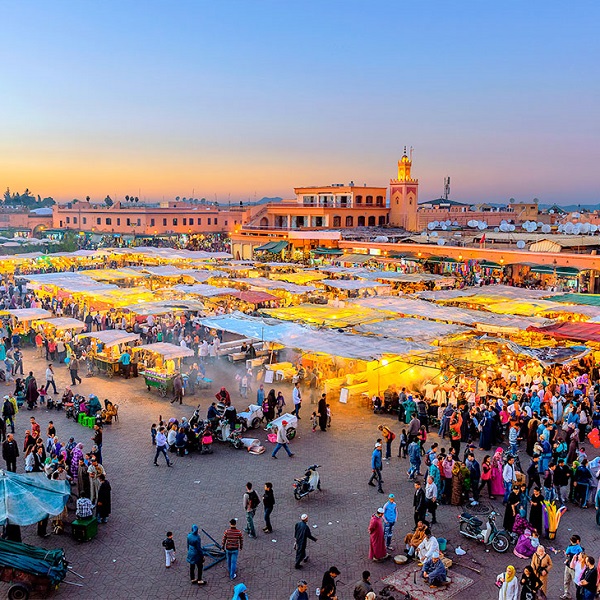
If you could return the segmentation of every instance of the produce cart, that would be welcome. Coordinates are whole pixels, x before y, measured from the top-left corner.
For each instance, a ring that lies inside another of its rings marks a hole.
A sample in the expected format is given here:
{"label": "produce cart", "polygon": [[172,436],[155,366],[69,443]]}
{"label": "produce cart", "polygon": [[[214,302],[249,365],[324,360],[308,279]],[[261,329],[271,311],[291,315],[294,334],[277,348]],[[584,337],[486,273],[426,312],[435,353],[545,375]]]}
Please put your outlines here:
{"label": "produce cart", "polygon": [[105,356],[97,355],[92,358],[95,370],[102,374],[106,375],[110,378],[112,378],[119,373],[119,361]]}
{"label": "produce cart", "polygon": [[266,427],[266,431],[270,433],[276,428],[282,427],[283,420],[287,422],[286,431],[287,436],[290,440],[294,438],[297,430],[298,420],[296,416],[289,413],[286,413],[270,422]]}
{"label": "produce cart", "polygon": [[175,377],[180,370],[182,358],[194,356],[193,350],[173,344],[161,342],[151,344],[134,347],[133,352],[140,355],[140,363],[144,365],[143,372],[145,383],[149,391],[153,388],[157,389],[162,397],[166,397],[168,394],[173,392],[173,381]]}
{"label": "produce cart", "polygon": [[44,596],[57,588],[64,579],[68,571],[68,564],[62,549],[49,550],[20,543],[0,539],[0,581],[10,584],[7,596],[10,600],[27,600],[31,594]]}
{"label": "produce cart", "polygon": [[173,392],[173,381],[177,373],[170,373],[155,371],[157,370],[147,369],[143,374],[146,386],[149,391],[153,388],[157,389],[159,393],[162,397],[166,397],[168,394]]}

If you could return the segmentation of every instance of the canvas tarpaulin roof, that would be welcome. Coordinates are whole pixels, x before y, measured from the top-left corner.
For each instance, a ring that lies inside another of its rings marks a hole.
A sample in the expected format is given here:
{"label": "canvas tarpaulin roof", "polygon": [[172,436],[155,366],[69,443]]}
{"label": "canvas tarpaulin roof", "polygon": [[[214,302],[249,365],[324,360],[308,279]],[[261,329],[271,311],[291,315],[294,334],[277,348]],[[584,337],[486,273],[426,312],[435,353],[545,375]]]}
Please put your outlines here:
{"label": "canvas tarpaulin roof", "polygon": [[533,325],[538,326],[544,326],[551,323],[551,321],[536,317],[522,317],[498,315],[482,311],[437,305],[431,302],[405,297],[388,297],[384,296],[353,300],[353,303],[366,307],[392,311],[402,315],[420,317],[430,320],[443,321],[477,327],[478,330],[490,332],[516,332],[524,330]]}
{"label": "canvas tarpaulin roof", "polygon": [[332,262],[341,263],[363,264],[374,258],[373,256],[366,254],[348,254],[343,256],[339,256],[332,259]]}
{"label": "canvas tarpaulin roof", "polygon": [[559,364],[564,365],[579,359],[591,352],[591,349],[584,346],[556,347],[544,347],[538,348],[522,346],[510,341],[506,341],[507,347],[517,355],[522,354],[527,356],[537,361],[544,366],[550,366],[554,364]]}
{"label": "canvas tarpaulin roof", "polygon": [[439,283],[445,285],[453,285],[455,280],[454,278],[430,273],[406,273],[390,271],[376,271],[359,274],[361,278],[372,280],[380,280],[397,282],[402,283],[409,283],[432,282]]}
{"label": "canvas tarpaulin roof", "polygon": [[0,469],[0,523],[4,524],[8,521],[12,524],[24,526],[37,523],[48,515],[54,516],[62,512],[68,500],[71,490],[68,482],[61,480],[49,480],[44,473],[36,473],[18,474],[6,471]]}
{"label": "canvas tarpaulin roof", "polygon": [[251,291],[238,291],[230,293],[231,296],[248,303],[253,304],[258,304],[266,302],[274,301],[278,301],[280,299],[278,297],[273,295],[266,292],[249,290]]}
{"label": "canvas tarpaulin roof", "polygon": [[161,342],[139,346],[137,346],[132,350],[136,351],[147,351],[159,354],[166,359],[171,359],[189,357],[194,355],[194,351],[192,349],[169,343]]}
{"label": "canvas tarpaulin roof", "polygon": [[363,289],[368,289],[377,288],[381,290],[392,290],[389,286],[376,281],[356,280],[345,280],[325,279],[318,282],[318,283],[341,290],[352,291]]}
{"label": "canvas tarpaulin roof", "polygon": [[600,294],[590,294],[570,293],[556,296],[555,295],[552,299],[557,302],[561,303],[574,304],[578,304],[596,306],[600,306]]}
{"label": "canvas tarpaulin roof", "polygon": [[278,253],[285,249],[288,245],[288,241],[272,241],[274,242],[269,242],[261,246],[255,248],[256,251],[266,251],[272,253]]}
{"label": "canvas tarpaulin roof", "polygon": [[122,307],[125,309],[138,315],[157,315],[184,310],[195,311],[203,310],[204,306],[202,302],[194,300],[164,300],[164,301],[141,303]]}
{"label": "canvas tarpaulin roof", "polygon": [[327,275],[317,271],[299,271],[301,272],[289,273],[271,274],[270,279],[286,281],[291,283],[302,284],[327,278]]}
{"label": "canvas tarpaulin roof", "polygon": [[289,320],[304,323],[304,322],[319,325],[323,325],[331,327],[342,327],[380,320],[392,317],[394,313],[354,306],[336,307],[325,305],[304,304],[297,306],[291,306],[283,308],[272,309],[268,309],[261,311],[270,316],[276,318],[283,320]]}
{"label": "canvas tarpaulin roof", "polygon": [[[417,294],[418,298],[437,301],[450,300],[463,297],[484,296],[491,299],[494,298],[500,301],[508,299],[518,300],[546,298],[554,294],[546,290],[539,290],[515,287],[504,285],[489,285],[491,286],[473,287],[469,287],[462,289],[458,289],[438,291],[424,291]],[[556,298],[551,299],[556,301]]]}
{"label": "canvas tarpaulin roof", "polygon": [[41,322],[49,325],[53,327],[58,330],[62,330],[75,329],[82,330],[86,328],[85,323],[77,319],[72,318],[68,317],[60,317],[58,318],[53,318],[41,319]]}
{"label": "canvas tarpaulin roof", "polygon": [[276,290],[278,289],[297,294],[303,294],[316,291],[316,287],[309,285],[301,285],[279,280],[273,280],[262,277],[255,278],[239,278],[232,280],[232,283],[244,283],[254,287],[270,290]]}
{"label": "canvas tarpaulin roof", "polygon": [[207,284],[203,284],[185,285],[181,284],[172,287],[172,289],[183,293],[197,295],[207,297],[211,297],[231,294],[239,291],[233,288],[215,286]]}
{"label": "canvas tarpaulin roof", "polygon": [[5,311],[9,314],[17,319],[17,321],[26,321],[47,318],[53,316],[52,313],[44,309],[38,308],[27,308],[23,309],[12,309]]}
{"label": "canvas tarpaulin roof", "polygon": [[555,323],[545,327],[538,327],[532,326],[527,329],[531,331],[562,339],[569,339],[581,341],[585,341],[600,342],[600,323],[582,322],[578,323],[564,322]]}
{"label": "canvas tarpaulin roof", "polygon": [[407,317],[407,318],[394,319],[355,326],[354,330],[359,333],[376,335],[378,336],[428,342],[468,332],[470,329],[463,326]]}
{"label": "canvas tarpaulin roof", "polygon": [[369,361],[374,360],[386,355],[406,356],[413,353],[428,352],[432,350],[431,346],[398,340],[376,340],[370,337],[349,333],[343,333],[327,330],[316,330],[293,323],[286,323],[273,319],[263,319],[250,317],[240,313],[202,318],[201,323],[210,328],[220,329],[252,339],[278,343],[288,347],[302,350],[307,352],[320,353],[352,359]]}
{"label": "canvas tarpaulin roof", "polygon": [[129,333],[122,330],[104,330],[95,332],[81,334],[79,337],[84,338],[90,337],[101,341],[105,347],[109,347],[123,343],[136,340],[141,337],[135,333]]}

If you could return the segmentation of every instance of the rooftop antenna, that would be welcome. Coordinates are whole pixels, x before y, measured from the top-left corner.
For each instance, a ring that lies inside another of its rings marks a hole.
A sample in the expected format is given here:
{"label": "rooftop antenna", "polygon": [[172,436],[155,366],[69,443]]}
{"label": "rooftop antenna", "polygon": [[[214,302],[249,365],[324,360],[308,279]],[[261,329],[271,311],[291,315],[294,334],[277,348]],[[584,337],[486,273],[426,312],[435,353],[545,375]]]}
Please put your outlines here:
{"label": "rooftop antenna", "polygon": [[403,154],[406,155],[407,153],[407,148],[408,147],[404,146]]}
{"label": "rooftop antenna", "polygon": [[445,178],[444,179],[444,194],[443,196],[445,200],[448,200],[450,193],[450,178],[449,176]]}
{"label": "rooftop antenna", "polygon": [[410,155],[409,157],[411,162],[412,162],[413,152],[413,148],[411,145],[410,150]]}

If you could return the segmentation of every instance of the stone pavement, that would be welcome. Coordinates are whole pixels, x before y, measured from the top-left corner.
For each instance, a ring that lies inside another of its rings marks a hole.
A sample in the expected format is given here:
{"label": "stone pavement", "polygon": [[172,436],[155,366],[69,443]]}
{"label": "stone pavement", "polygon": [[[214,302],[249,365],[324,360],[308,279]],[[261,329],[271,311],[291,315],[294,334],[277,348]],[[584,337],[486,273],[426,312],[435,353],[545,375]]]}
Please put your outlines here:
{"label": "stone pavement", "polygon": [[[326,433],[311,431],[309,417],[315,406],[303,403],[299,434],[292,444],[296,456],[290,460],[282,450],[277,461],[270,459],[270,445],[262,428],[250,434],[264,441],[269,450],[258,457],[216,442],[213,455],[175,457],[175,467],[168,470],[161,456],[158,469],[152,465],[153,451],[149,430],[152,422],[162,418],[190,416],[196,404],[201,403],[203,417],[220,384],[226,384],[239,411],[245,408],[246,401],[240,399],[233,378],[235,370],[224,361],[207,373],[215,382],[211,391],[200,391],[196,397],[185,397],[185,406],[175,406],[146,389],[142,379],[110,380],[100,377],[86,379],[74,389],[83,394],[96,393],[102,401],[106,396],[120,405],[120,421],[105,428],[103,455],[108,478],[112,486],[113,515],[92,542],[80,544],[67,535],[38,539],[34,526],[23,528],[24,542],[49,548],[63,547],[74,570],[86,578],[67,578],[85,587],[63,585],[52,597],[89,600],[113,598],[206,598],[224,600],[231,598],[233,586],[222,563],[205,572],[208,586],[190,586],[184,538],[195,522],[219,542],[231,516],[244,521],[242,498],[246,481],[252,481],[260,494],[264,481],[273,481],[276,504],[272,517],[274,533],[263,534],[262,504],[256,516],[258,539],[245,539],[235,583],[245,582],[251,600],[287,600],[300,576],[308,580],[312,597],[325,569],[334,564],[341,570],[338,587],[340,600],[351,600],[353,587],[364,569],[370,569],[376,591],[384,587],[379,581],[397,569],[390,561],[377,564],[368,561],[368,523],[371,515],[387,498],[366,484],[370,473],[370,457],[379,423],[386,422],[399,434],[398,422],[387,416],[376,416],[364,407],[340,404],[332,399],[332,429]],[[526,563],[512,554],[500,555],[458,536],[457,507],[440,507],[434,534],[448,539],[449,555],[459,543],[468,553],[456,562],[480,570],[481,575],[458,565],[452,568],[475,581],[463,597],[498,598],[494,578],[510,563],[520,572]],[[384,467],[385,493],[395,492],[400,512],[395,531],[395,548],[402,552],[402,537],[412,526],[412,485],[406,478],[407,461],[395,457]],[[35,415],[44,432],[49,418],[54,421],[60,438],[66,442],[71,435],[91,449],[91,431],[64,417],[64,413],[38,409],[32,413],[24,410],[18,414],[16,437],[21,447],[30,416]],[[593,511],[569,507],[553,545],[563,549],[571,532],[580,532],[585,548],[597,557],[600,544]],[[317,543],[309,542],[310,560],[302,571],[294,570],[293,529],[302,512],[308,512]],[[292,481],[314,462],[320,464],[323,491],[296,502],[292,493]],[[179,558],[172,569],[165,569],[161,542],[167,530],[173,530]],[[559,598],[563,569],[561,555],[554,556],[549,598]],[[26,349],[26,372],[32,368],[41,383],[46,365]],[[69,381],[65,366],[56,366],[59,390]],[[291,405],[290,387],[280,386]],[[18,471],[23,472],[23,456],[19,458]],[[493,506],[503,515],[499,500]]]}

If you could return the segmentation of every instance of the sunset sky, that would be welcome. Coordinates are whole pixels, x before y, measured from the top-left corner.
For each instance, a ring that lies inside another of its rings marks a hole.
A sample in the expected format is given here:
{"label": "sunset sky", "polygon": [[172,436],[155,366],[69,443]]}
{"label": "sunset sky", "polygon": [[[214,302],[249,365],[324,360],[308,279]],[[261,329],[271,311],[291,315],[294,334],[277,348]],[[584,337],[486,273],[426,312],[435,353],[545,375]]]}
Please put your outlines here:
{"label": "sunset sky", "polygon": [[4,26],[0,51],[0,187],[62,199],[134,195],[149,199],[191,196],[234,201],[271,196],[292,197],[294,186],[346,182],[387,185],[405,145],[414,147],[413,173],[421,182],[420,201],[440,196],[445,175],[452,176],[452,199],[471,201],[529,200],[536,196],[543,202],[600,204],[600,41],[600,3],[594,0],[571,3],[538,0],[397,2],[393,1],[217,1],[71,2],[5,2],[0,10]]}

